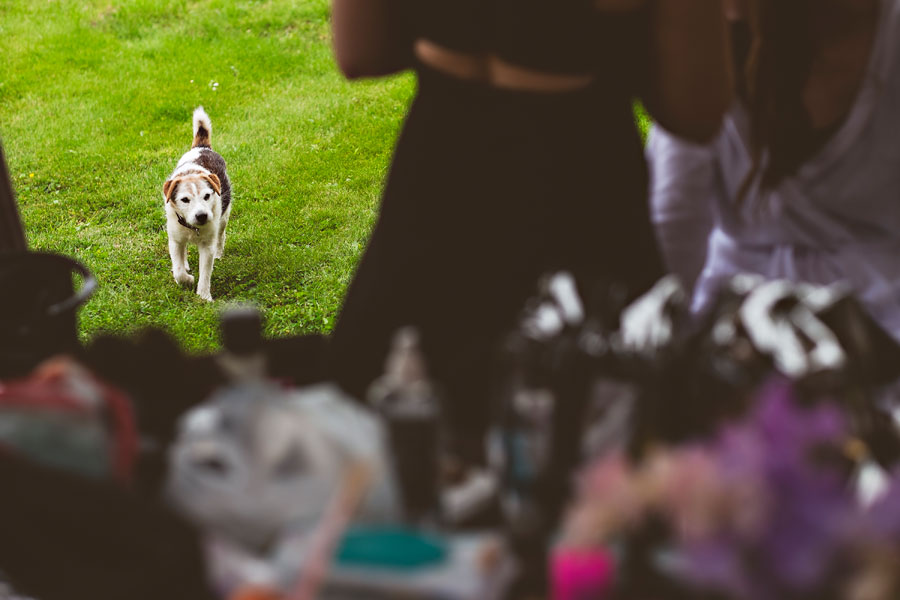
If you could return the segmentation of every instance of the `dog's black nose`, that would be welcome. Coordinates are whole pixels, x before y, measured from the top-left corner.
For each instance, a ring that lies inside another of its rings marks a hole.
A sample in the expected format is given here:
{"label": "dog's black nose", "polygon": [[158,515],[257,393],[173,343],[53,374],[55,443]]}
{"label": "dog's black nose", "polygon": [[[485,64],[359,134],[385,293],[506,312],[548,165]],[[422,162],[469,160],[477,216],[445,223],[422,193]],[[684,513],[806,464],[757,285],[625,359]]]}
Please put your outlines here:
{"label": "dog's black nose", "polygon": [[208,215],[205,213],[198,213],[195,217],[197,223],[202,225],[206,223],[208,219]]}

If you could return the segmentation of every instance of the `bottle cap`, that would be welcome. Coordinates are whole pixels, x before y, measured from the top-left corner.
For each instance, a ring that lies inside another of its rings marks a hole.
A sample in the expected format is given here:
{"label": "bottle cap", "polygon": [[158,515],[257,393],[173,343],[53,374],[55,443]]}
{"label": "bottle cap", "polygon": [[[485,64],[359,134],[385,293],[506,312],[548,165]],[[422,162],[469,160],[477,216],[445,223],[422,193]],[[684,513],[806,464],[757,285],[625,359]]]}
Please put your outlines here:
{"label": "bottle cap", "polygon": [[222,344],[227,351],[236,355],[245,355],[260,351],[263,342],[262,333],[263,322],[261,314],[257,308],[252,306],[239,306],[241,307],[230,308],[223,312],[220,319],[220,327]]}

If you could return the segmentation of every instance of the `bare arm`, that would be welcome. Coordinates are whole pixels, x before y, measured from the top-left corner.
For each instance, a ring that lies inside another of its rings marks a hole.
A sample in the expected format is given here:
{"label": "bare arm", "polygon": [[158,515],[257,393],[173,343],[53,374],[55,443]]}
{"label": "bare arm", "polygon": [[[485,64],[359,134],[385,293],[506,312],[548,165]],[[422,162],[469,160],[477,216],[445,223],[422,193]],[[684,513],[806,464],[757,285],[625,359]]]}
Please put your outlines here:
{"label": "bare arm", "polygon": [[408,37],[393,0],[332,0],[332,19],[333,45],[338,66],[348,79],[382,76],[400,71],[410,66],[412,41]]}
{"label": "bare arm", "polygon": [[650,30],[648,72],[641,98],[653,118],[669,131],[688,140],[702,142],[710,140],[719,129],[722,117],[732,101],[732,88],[730,69],[730,53],[728,47],[722,0],[649,0]]}

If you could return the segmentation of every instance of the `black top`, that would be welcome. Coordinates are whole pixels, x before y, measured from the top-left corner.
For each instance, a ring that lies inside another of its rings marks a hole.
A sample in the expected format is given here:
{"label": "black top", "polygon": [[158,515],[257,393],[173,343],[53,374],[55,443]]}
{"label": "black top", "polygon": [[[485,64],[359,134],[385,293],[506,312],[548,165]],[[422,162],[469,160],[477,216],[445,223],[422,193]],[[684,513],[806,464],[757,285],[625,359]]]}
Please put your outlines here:
{"label": "black top", "polygon": [[402,0],[409,20],[407,24],[413,38],[426,38],[442,46],[469,53],[491,52],[511,63],[538,70],[562,74],[605,73],[612,69],[622,75],[640,68],[646,46],[646,13],[643,9],[615,13],[598,11],[590,0]]}

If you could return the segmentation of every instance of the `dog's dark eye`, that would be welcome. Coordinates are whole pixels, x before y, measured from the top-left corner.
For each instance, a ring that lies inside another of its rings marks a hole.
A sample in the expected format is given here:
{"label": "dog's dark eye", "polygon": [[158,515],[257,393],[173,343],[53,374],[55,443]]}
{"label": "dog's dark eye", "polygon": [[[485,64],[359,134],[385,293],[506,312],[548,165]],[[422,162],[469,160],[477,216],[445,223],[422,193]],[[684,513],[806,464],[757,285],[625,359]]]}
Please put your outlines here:
{"label": "dog's dark eye", "polygon": [[182,199],[181,197],[181,202],[185,203],[189,203],[190,201],[191,200],[187,197],[183,197]]}
{"label": "dog's dark eye", "polygon": [[204,200],[209,200],[210,198],[210,193],[208,193],[204,196]]}

